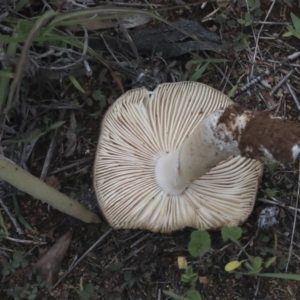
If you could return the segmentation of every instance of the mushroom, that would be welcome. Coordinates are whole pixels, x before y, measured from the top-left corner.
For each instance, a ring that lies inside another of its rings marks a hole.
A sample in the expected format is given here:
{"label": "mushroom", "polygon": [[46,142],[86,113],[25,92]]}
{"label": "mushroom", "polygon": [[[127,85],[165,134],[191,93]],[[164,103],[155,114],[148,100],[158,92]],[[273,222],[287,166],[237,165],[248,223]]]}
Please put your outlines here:
{"label": "mushroom", "polygon": [[131,90],[122,95],[108,110],[103,120],[97,148],[94,169],[94,186],[100,208],[110,225],[116,229],[144,229],[156,232],[169,232],[187,227],[202,229],[217,229],[227,225],[239,225],[247,219],[253,208],[259,183],[263,170],[263,162],[274,161],[285,163],[294,162],[300,151],[300,130],[293,122],[270,116],[267,112],[255,112],[236,105],[224,94],[204,84],[193,82],[181,82],[161,84],[152,92],[142,88]]}

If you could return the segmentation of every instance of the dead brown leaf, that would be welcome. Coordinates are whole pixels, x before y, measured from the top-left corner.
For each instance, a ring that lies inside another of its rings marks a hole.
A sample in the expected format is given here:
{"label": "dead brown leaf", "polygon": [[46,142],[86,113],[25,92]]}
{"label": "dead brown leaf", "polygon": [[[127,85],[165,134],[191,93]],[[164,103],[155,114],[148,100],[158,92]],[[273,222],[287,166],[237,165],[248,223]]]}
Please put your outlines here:
{"label": "dead brown leaf", "polygon": [[53,174],[52,176],[49,176],[45,178],[45,183],[50,186],[56,189],[56,190],[60,190],[61,187],[60,182],[57,177],[56,178]]}
{"label": "dead brown leaf", "polygon": [[42,278],[42,280],[47,282],[52,285],[56,282],[58,278],[58,274],[60,267],[62,261],[69,247],[72,236],[72,232],[68,232],[59,238],[56,242],[38,261],[34,266],[36,269],[36,274]]}
{"label": "dead brown leaf", "polygon": [[116,83],[118,87],[121,91],[123,93],[124,93],[124,89],[122,84],[122,80],[121,76],[117,74],[110,68],[109,70],[110,70],[111,75]]}

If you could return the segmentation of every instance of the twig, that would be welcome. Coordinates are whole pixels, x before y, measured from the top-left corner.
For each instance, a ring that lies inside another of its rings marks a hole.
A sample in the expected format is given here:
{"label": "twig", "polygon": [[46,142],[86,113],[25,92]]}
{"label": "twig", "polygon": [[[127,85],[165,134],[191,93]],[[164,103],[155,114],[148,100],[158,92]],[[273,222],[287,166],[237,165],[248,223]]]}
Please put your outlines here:
{"label": "twig", "polygon": [[85,258],[88,254],[89,253],[103,241],[106,237],[108,235],[112,232],[113,229],[111,228],[103,234],[86,252],[75,262],[72,266],[54,285],[51,289],[54,289],[77,265]]}
{"label": "twig", "polygon": [[15,249],[11,249],[3,247],[0,247],[0,251],[9,252],[15,252],[16,250]]}
{"label": "twig", "polygon": [[[221,74],[226,81],[226,83],[228,83],[231,87],[232,88],[234,86],[226,75],[219,67],[216,63],[212,63],[212,64]],[[206,57],[206,58],[210,59],[211,57],[205,52],[207,51],[203,51],[203,52]]]}
{"label": "twig", "polygon": [[77,166],[84,163],[91,161],[95,158],[92,157],[87,157],[89,158],[84,158],[80,160],[79,160],[76,162],[64,167],[62,167],[50,173],[50,175],[53,175],[66,170]]}
{"label": "twig", "polygon": [[300,209],[296,208],[292,206],[287,206],[284,204],[279,203],[276,199],[274,200],[270,200],[262,198],[257,198],[257,200],[262,202],[265,203],[271,204],[274,205],[279,206],[286,209],[293,210],[300,213]]}
{"label": "twig", "polygon": [[[58,134],[60,131],[60,127],[55,129],[52,137],[44,163],[41,173],[40,178],[41,180],[45,180],[46,176],[47,176],[54,152],[55,146],[56,148]],[[59,115],[58,122],[60,122],[63,120],[64,116],[66,110],[61,110]]]}
{"label": "twig", "polygon": [[16,219],[11,213],[9,209],[3,202],[1,198],[0,199],[0,204],[10,219],[14,226],[16,230],[19,235],[23,235],[24,233],[23,229],[21,227]]}
{"label": "twig", "polygon": [[151,235],[149,233],[144,235],[143,236],[132,244],[131,244],[130,248],[132,248],[136,246],[141,242],[146,239]]}
{"label": "twig", "polygon": [[282,78],[273,88],[270,92],[270,94],[269,92],[270,96],[274,94],[288,79],[294,72],[294,70],[292,70]]}
{"label": "twig", "polygon": [[286,85],[289,91],[289,92],[291,95],[296,105],[298,110],[300,110],[300,104],[298,99],[294,91],[290,85],[290,84],[286,82]]}
{"label": "twig", "polygon": [[262,74],[252,80],[248,83],[246,84],[237,91],[234,93],[233,98],[239,95],[257,83],[262,80],[262,78],[276,72],[276,71],[286,63],[290,61],[295,59],[300,56],[300,51],[298,51],[288,56],[283,62],[279,63],[272,68],[268,69]]}
{"label": "twig", "polygon": [[[259,47],[258,45],[260,37],[260,35],[264,26],[264,24],[262,24],[257,35],[256,40],[256,44],[254,54],[252,60],[251,75],[251,79],[253,76],[254,66],[255,64],[257,53]],[[267,20],[270,13],[271,12],[276,1],[277,0],[273,0],[271,5],[265,17],[264,21],[266,21]],[[254,32],[253,28],[251,25],[253,32]]]}
{"label": "twig", "polygon": [[39,241],[35,241],[27,240],[19,239],[8,237],[4,237],[4,239],[9,240],[13,242],[26,244],[43,245],[47,244],[47,242]]}
{"label": "twig", "polygon": [[[84,39],[83,46],[82,57],[85,57],[87,52],[88,46],[88,40],[89,42],[88,36],[88,32],[86,28],[84,27],[83,26],[84,34]],[[86,58],[85,60],[84,58],[83,62],[86,70],[86,74],[88,77],[92,76],[93,73],[91,68]]]}
{"label": "twig", "polygon": [[0,22],[2,22],[9,14],[7,11],[5,12],[4,13],[0,15]]}
{"label": "twig", "polygon": [[161,289],[158,289],[158,300],[162,299],[161,298]]}
{"label": "twig", "polygon": [[254,24],[258,24],[271,25],[277,25],[275,26],[282,25],[290,25],[290,23],[288,22],[280,22],[264,21],[253,21]]}
{"label": "twig", "polygon": [[101,37],[105,45],[105,46],[110,53],[117,62],[120,63],[116,56],[114,54],[112,50],[111,50],[104,37],[103,34],[100,34]]}
{"label": "twig", "polygon": [[260,285],[261,277],[259,277],[257,281],[256,289],[255,292],[254,296],[256,296],[252,299],[255,300],[257,299],[257,297]]}
{"label": "twig", "polygon": [[[120,6],[137,7],[149,7],[149,5],[147,4],[139,3],[135,3],[117,2],[113,2],[113,5]],[[77,0],[77,2],[83,2],[87,4],[89,6],[95,6],[97,4],[108,4],[107,1],[89,0]],[[156,4],[157,7],[161,7],[166,6],[161,4]]]}
{"label": "twig", "polygon": [[[296,225],[297,217],[297,213],[295,213],[294,218],[292,233],[291,238],[289,250],[289,253],[286,265],[285,271],[287,272],[293,250],[294,237]],[[296,208],[298,208],[299,195],[300,191],[300,164],[299,162],[299,167],[298,172],[299,170],[298,181],[297,195],[296,204]]]}
{"label": "twig", "polygon": [[120,27],[125,37],[128,42],[129,45],[133,52],[138,63],[140,62],[140,58],[136,47],[132,40],[132,39],[129,34],[127,30],[124,25],[120,22],[119,23]]}

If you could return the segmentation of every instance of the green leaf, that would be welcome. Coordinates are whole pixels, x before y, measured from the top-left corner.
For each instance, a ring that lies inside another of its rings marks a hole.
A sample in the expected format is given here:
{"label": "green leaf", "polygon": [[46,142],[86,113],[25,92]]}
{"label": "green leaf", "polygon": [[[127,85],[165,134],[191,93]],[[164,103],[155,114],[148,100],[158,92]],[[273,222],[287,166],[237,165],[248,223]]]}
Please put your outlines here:
{"label": "green leaf", "polygon": [[202,256],[210,250],[211,244],[210,235],[205,231],[199,230],[195,230],[197,231],[193,231],[191,235],[191,239],[188,246],[188,249],[191,255],[195,257]]}
{"label": "green leaf", "polygon": [[[6,225],[4,221],[3,216],[0,210],[0,227],[3,228],[4,231],[3,234],[5,234],[5,237],[8,236],[8,231]],[[3,233],[1,232],[0,232],[0,234]],[[1,239],[1,236],[0,237]]]}
{"label": "green leaf", "polygon": [[300,19],[293,13],[291,13],[291,16],[293,24],[296,30],[300,33]]}
{"label": "green leaf", "polygon": [[246,22],[246,20],[242,19],[237,19],[237,22],[242,25],[244,25]]}
{"label": "green leaf", "polygon": [[21,0],[17,2],[15,7],[15,11],[17,12],[21,10],[22,8],[28,4],[29,4],[30,0]]}
{"label": "green leaf", "polygon": [[225,266],[225,271],[230,272],[231,272],[240,267],[242,263],[243,262],[237,261],[232,261],[228,263]]}
{"label": "green leaf", "polygon": [[265,191],[267,196],[271,198],[275,196],[277,192],[277,189],[275,188],[267,188]]}
{"label": "green leaf", "polygon": [[84,285],[84,290],[88,293],[92,294],[94,292],[95,288],[93,284],[89,283],[85,286]]}
{"label": "green leaf", "polygon": [[64,121],[59,121],[47,127],[45,131],[38,134],[33,135],[23,139],[13,139],[7,140],[5,141],[5,145],[11,144],[13,143],[28,142],[37,139],[46,134],[52,130],[53,130],[61,126],[66,122]]}
{"label": "green leaf", "polygon": [[98,89],[93,91],[92,96],[95,101],[99,101],[100,107],[101,108],[105,108],[106,104],[106,97],[105,97],[100,89]]}
{"label": "green leaf", "polygon": [[202,75],[206,69],[209,63],[210,62],[205,62],[207,63],[204,63],[201,67],[197,68],[193,75],[188,79],[191,81],[197,81]]}
{"label": "green leaf", "polygon": [[95,289],[93,285],[94,284],[89,283],[88,284],[84,286],[82,290],[80,292],[80,296],[82,300],[89,300],[93,294],[93,293]]}
{"label": "green leaf", "polygon": [[287,37],[285,38],[293,36],[293,33],[291,31],[287,31],[289,32],[284,32],[286,33],[282,34],[282,37]]}
{"label": "green leaf", "polygon": [[9,236],[9,234],[5,232],[0,231],[0,240]]}
{"label": "green leaf", "polygon": [[278,163],[274,162],[276,163],[271,163],[267,164],[267,167],[270,173],[273,175],[276,170],[278,167]]}
{"label": "green leaf", "polygon": [[20,223],[24,225],[26,229],[30,230],[30,231],[34,232],[34,230],[25,219],[21,214],[18,202],[15,195],[13,195],[14,210]]}
{"label": "green leaf", "polygon": [[255,272],[259,272],[261,268],[262,262],[262,261],[261,257],[259,257],[257,256],[253,258],[252,263],[253,271]]}
{"label": "green leaf", "polygon": [[32,300],[36,299],[37,295],[36,294],[32,294],[27,297],[28,300]]}
{"label": "green leaf", "polygon": [[165,295],[171,297],[175,300],[184,300],[185,298],[174,293],[169,291],[164,290],[163,293]]}
{"label": "green leaf", "polygon": [[181,280],[186,283],[193,282],[197,281],[198,277],[198,274],[194,272],[192,266],[188,266],[185,270],[185,275],[184,273],[181,277]]}
{"label": "green leaf", "polygon": [[292,280],[300,281],[300,274],[282,273],[260,273],[256,274],[246,273],[242,273],[245,275],[254,275],[262,277],[277,278],[279,279]]}
{"label": "green leaf", "polygon": [[272,263],[276,261],[277,257],[275,256],[269,259],[265,262],[265,266],[266,268],[270,267]]}
{"label": "green leaf", "polygon": [[28,35],[32,29],[34,25],[34,22],[27,20],[23,19],[19,19],[18,23],[17,24],[17,30],[18,34],[20,37],[25,36],[25,37],[28,36]]}
{"label": "green leaf", "polygon": [[252,272],[253,272],[253,269],[252,264],[251,266],[249,262],[245,262],[245,264],[244,264],[247,269]]}
{"label": "green leaf", "polygon": [[9,263],[4,262],[3,264],[2,262],[2,268],[3,266],[2,272],[1,272],[3,276],[7,276],[14,270],[11,265],[7,264]]}
{"label": "green leaf", "polygon": [[239,85],[236,85],[232,87],[230,91],[229,91],[227,95],[229,98],[232,97],[236,90],[237,90],[238,86]]}
{"label": "green leaf", "polygon": [[14,74],[15,73],[11,72],[4,70],[0,70],[0,77],[9,78],[14,78]]}
{"label": "green leaf", "polygon": [[194,290],[189,290],[186,295],[189,300],[202,300],[202,298],[198,291]]}
{"label": "green leaf", "polygon": [[16,252],[14,253],[13,254],[13,261],[19,263],[23,260],[23,258],[20,252]]}
{"label": "green leaf", "polygon": [[86,94],[86,93],[80,84],[77,80],[73,75],[70,75],[69,78],[72,83],[76,89],[80,91],[82,93]]}
{"label": "green leaf", "polygon": [[241,228],[240,228],[236,226],[224,226],[222,229],[222,237],[224,241],[225,242],[229,240],[236,241],[241,238],[242,232]]}
{"label": "green leaf", "polygon": [[195,59],[190,62],[193,64],[197,64],[206,62],[213,63],[224,63],[228,61],[227,59],[221,58],[197,58],[199,59]]}
{"label": "green leaf", "polygon": [[123,263],[121,262],[119,263],[112,263],[109,265],[109,269],[113,271],[116,271],[121,269],[122,267],[123,269]]}
{"label": "green leaf", "polygon": [[300,38],[300,31],[290,28],[289,30],[292,34],[294,36],[298,38],[299,40]]}

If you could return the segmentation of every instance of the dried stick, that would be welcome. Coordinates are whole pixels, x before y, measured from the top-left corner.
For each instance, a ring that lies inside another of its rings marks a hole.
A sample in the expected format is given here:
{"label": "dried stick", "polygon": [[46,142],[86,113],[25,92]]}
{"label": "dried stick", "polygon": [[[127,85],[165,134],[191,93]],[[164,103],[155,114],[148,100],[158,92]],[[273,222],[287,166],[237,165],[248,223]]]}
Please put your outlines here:
{"label": "dried stick", "polygon": [[27,244],[44,245],[48,243],[46,242],[40,241],[36,241],[26,240],[13,238],[9,237],[5,237],[4,239],[14,242],[18,243]]}
{"label": "dried stick", "polygon": [[[253,77],[254,66],[255,64],[258,48],[258,45],[260,37],[261,32],[264,26],[264,24],[262,24],[257,35],[256,40],[256,44],[254,54],[252,60],[253,60],[252,62],[251,73],[251,77]],[[271,12],[276,1],[277,0],[273,0],[271,5],[268,11],[264,20],[265,21],[267,20],[270,13]]]}
{"label": "dried stick", "polygon": [[66,273],[56,282],[52,288],[53,289],[70,273],[89,253],[103,241],[106,237],[108,235],[112,232],[113,229],[111,228],[103,234],[88,250],[73,264],[72,265]]}
{"label": "dried stick", "polygon": [[[285,271],[287,272],[293,250],[294,237],[296,225],[297,217],[297,213],[295,213],[294,218],[292,233],[291,238],[289,250],[289,253],[286,265]],[[298,208],[299,197],[300,189],[300,164],[299,162],[299,166],[298,173],[299,173],[298,180],[297,197],[296,202],[296,208]]]}
{"label": "dried stick", "polygon": [[16,230],[19,235],[23,235],[24,233],[23,229],[21,227],[16,219],[12,214],[9,209],[3,202],[1,198],[0,199],[0,204],[5,212],[8,216],[13,224]]}
{"label": "dried stick", "polygon": [[290,84],[286,82],[286,85],[289,91],[289,92],[291,95],[296,105],[298,110],[300,110],[300,104],[298,99],[294,91],[290,85]]}
{"label": "dried stick", "polygon": [[282,78],[273,88],[270,92],[269,95],[271,96],[283,85],[294,72],[294,70],[292,70]]}
{"label": "dried stick", "polygon": [[287,59],[280,63],[274,66],[274,68],[267,69],[262,75],[260,75],[252,80],[248,83],[246,84],[237,91],[234,93],[233,98],[241,94],[257,83],[261,81],[264,77],[276,72],[276,71],[286,63],[290,61],[295,59],[300,56],[300,51],[298,52],[296,52],[288,56]]}
{"label": "dried stick", "polygon": [[[46,176],[47,176],[54,152],[55,146],[56,148],[58,134],[60,130],[59,128],[56,128],[53,134],[48,150],[44,163],[41,173],[40,178],[41,180],[45,180]],[[63,120],[64,116],[66,110],[61,110],[59,116],[58,120],[59,122]]]}

